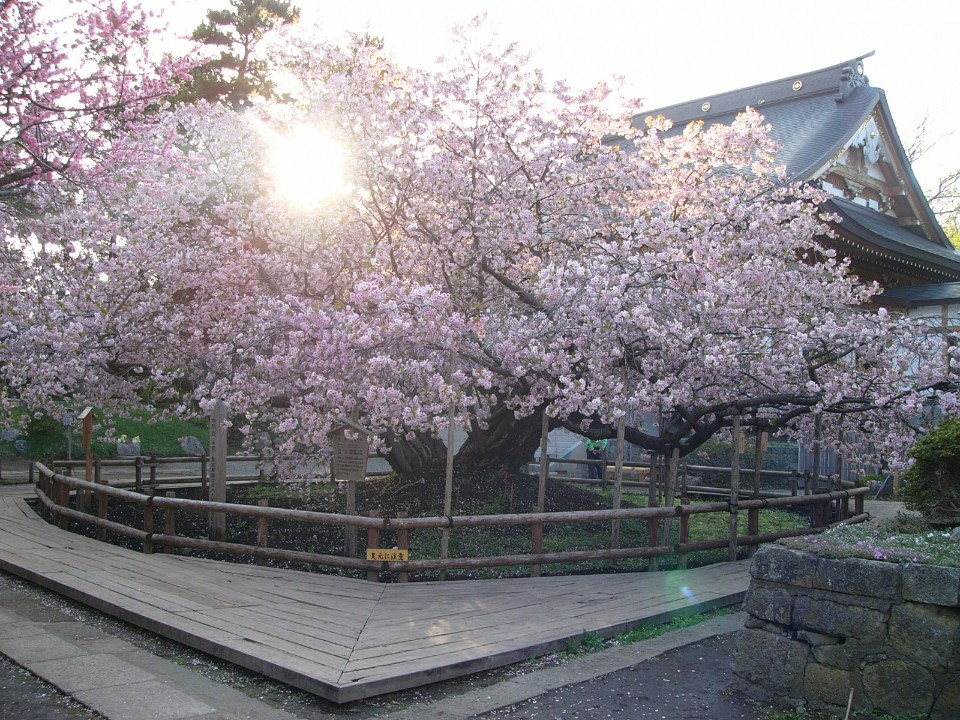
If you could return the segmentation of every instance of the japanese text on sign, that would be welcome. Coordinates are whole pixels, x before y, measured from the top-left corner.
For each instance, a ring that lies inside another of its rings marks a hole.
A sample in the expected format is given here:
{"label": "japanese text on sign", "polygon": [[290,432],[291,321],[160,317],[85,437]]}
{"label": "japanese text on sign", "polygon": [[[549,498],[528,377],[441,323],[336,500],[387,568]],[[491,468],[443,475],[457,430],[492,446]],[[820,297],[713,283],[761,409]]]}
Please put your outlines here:
{"label": "japanese text on sign", "polygon": [[405,562],[409,561],[409,550],[369,548],[366,552],[366,559],[372,561],[399,562]]}

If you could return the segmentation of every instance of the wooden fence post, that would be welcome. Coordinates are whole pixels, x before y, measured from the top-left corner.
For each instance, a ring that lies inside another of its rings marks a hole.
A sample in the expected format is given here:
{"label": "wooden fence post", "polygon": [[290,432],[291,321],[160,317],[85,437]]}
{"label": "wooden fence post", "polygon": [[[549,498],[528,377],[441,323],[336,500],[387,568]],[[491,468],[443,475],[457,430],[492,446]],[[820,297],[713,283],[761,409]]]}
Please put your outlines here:
{"label": "wooden fence post", "polygon": [[144,531],[146,535],[143,542],[143,554],[153,554],[153,543],[152,536],[154,532],[154,508],[153,504],[154,494],[154,488],[147,488],[147,499],[144,505]]}
{"label": "wooden fence post", "polygon": [[[97,514],[99,519],[106,519],[108,514],[108,506],[109,496],[102,492],[97,492],[98,508]],[[102,466],[99,458],[95,460],[94,472],[95,474],[95,483],[99,485],[103,485],[107,484],[102,475]],[[98,526],[97,531],[97,540],[102,541],[106,541],[106,529],[102,527]]]}
{"label": "wooden fence post", "polygon": [[[409,551],[409,532],[407,528],[401,528],[397,530],[397,549]],[[409,581],[409,573],[403,570],[399,575],[398,579],[400,583],[405,583]],[[397,511],[397,518],[404,519],[409,517],[409,513],[405,511]]]}
{"label": "wooden fence post", "polygon": [[135,479],[135,488],[137,492],[141,492],[142,482],[142,459],[139,455],[134,459]]}
{"label": "wooden fence post", "polygon": [[[258,517],[257,526],[257,547],[268,548],[268,534],[269,518],[265,517]],[[263,557],[256,557],[256,564],[264,566],[268,564],[267,558]],[[258,506],[265,507],[269,506],[269,499],[259,499]]]}
{"label": "wooden fence post", "polygon": [[[175,508],[167,506],[164,510],[164,535],[173,536],[176,534],[176,521]],[[160,549],[165,553],[171,553],[175,552],[175,547],[164,545]],[[168,491],[165,497],[172,498],[176,497],[176,491]]]}
{"label": "wooden fence post", "polygon": [[[676,488],[679,469],[679,455],[680,451],[679,447],[675,447],[672,451],[668,467],[666,478],[664,498],[664,505],[667,507],[674,507],[676,499]],[[673,517],[667,517],[663,523],[663,539],[667,545],[672,543]]]}
{"label": "wooden fence post", "polygon": [[[226,423],[228,419],[228,409],[224,402],[218,399],[210,412],[210,441],[212,464],[212,475],[208,497],[212,502],[226,503],[226,478],[227,432]],[[209,535],[211,540],[218,541],[224,541],[226,537],[226,514],[221,511],[210,512],[209,521]]]}
{"label": "wooden fence post", "polygon": [[[648,507],[659,507],[659,488],[662,471],[662,455],[651,453],[650,472],[648,491]],[[648,532],[648,546],[652,548],[660,545],[660,521],[656,518],[651,518],[647,520]],[[659,571],[659,558],[655,556],[648,559],[648,571]]]}
{"label": "wooden fence post", "polygon": [[[58,505],[65,508],[69,508],[70,488],[66,483],[61,482],[59,484],[59,500]],[[69,526],[69,519],[66,515],[61,513],[58,520],[58,528],[66,530]]]}
{"label": "wooden fence post", "polygon": [[730,460],[731,464],[730,509],[730,533],[728,551],[728,558],[730,562],[736,561],[738,552],[738,514],[740,483],[740,441],[741,421],[740,414],[733,415],[732,434],[732,444]]}
{"label": "wooden fence post", "polygon": [[156,455],[151,455],[150,460],[150,471],[149,469],[150,482],[149,480],[151,486],[156,487],[157,483],[157,469],[158,465],[157,462]]}
{"label": "wooden fence post", "polygon": [[[549,417],[544,409],[542,416],[539,471],[538,482],[538,492],[535,512],[540,513],[545,512],[545,500],[550,458],[548,454],[549,442]],[[531,553],[536,555],[543,553],[543,535],[544,527],[542,523],[536,523],[531,526]],[[533,564],[531,568],[531,577],[539,577],[541,573],[541,564]]]}
{"label": "wooden fence post", "polygon": [[[380,547],[381,528],[378,526],[369,528],[368,529],[367,548],[372,549]],[[379,570],[368,570],[367,575],[367,580],[373,582],[379,582]],[[379,511],[369,511],[368,516],[374,518],[379,518],[381,515]]]}
{"label": "wooden fence post", "polygon": [[[761,494],[761,475],[763,459],[763,455],[766,448],[767,440],[768,435],[766,431],[761,431],[756,434],[755,445],[754,487],[753,496],[754,499],[759,499]],[[750,508],[748,512],[748,535],[754,536],[759,534],[759,528],[760,508]],[[752,557],[756,553],[758,546],[752,543],[748,548],[748,557]]]}
{"label": "wooden fence post", "polygon": [[[683,545],[689,542],[690,515],[684,512],[680,517],[679,545]],[[688,559],[688,554],[681,550],[678,554],[678,569],[687,569]],[[690,504],[690,499],[687,497],[682,497],[680,502],[682,506],[686,506]]]}
{"label": "wooden fence post", "polygon": [[[625,410],[619,419],[617,425],[617,453],[615,461],[615,467],[613,497],[613,510],[621,510],[623,490],[623,470],[625,435]],[[611,549],[620,549],[620,538],[621,522],[614,519],[611,523]],[[606,479],[606,467],[605,463],[600,467],[605,483]],[[626,385],[626,367],[624,367],[624,388]]]}

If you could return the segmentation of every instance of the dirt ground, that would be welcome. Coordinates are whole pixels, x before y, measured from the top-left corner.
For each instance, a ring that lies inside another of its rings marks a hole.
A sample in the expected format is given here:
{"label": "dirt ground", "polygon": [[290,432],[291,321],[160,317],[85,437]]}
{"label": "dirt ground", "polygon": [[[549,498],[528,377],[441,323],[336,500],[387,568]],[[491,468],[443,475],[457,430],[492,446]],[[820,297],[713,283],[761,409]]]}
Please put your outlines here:
{"label": "dirt ground", "polygon": [[[522,704],[494,711],[478,717],[487,718],[508,718],[512,720],[545,719],[596,720],[621,717],[633,720],[769,720],[778,712],[777,708],[761,705],[733,693],[728,689],[733,679],[732,660],[736,637],[735,633],[715,637],[670,651],[631,668],[606,675],[587,682],[568,686]],[[807,720],[827,720],[833,715],[809,713],[803,716]]]}

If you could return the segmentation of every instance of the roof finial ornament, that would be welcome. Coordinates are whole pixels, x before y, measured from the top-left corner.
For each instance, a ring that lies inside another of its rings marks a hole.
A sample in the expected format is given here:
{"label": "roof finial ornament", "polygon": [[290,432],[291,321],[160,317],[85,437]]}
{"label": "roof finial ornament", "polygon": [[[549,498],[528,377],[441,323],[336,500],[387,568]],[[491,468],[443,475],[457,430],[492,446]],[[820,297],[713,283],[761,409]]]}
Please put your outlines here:
{"label": "roof finial ornament", "polygon": [[842,103],[855,88],[862,86],[869,85],[869,80],[865,74],[862,59],[858,59],[853,66],[849,65],[842,68],[840,75],[839,93],[835,98],[836,103]]}

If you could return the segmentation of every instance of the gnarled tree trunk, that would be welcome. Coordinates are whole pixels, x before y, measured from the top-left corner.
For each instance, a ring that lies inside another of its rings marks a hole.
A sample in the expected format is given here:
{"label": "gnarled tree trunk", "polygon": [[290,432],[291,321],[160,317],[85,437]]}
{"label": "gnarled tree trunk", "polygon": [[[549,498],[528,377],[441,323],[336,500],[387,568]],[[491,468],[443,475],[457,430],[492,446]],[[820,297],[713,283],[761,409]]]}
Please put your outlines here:
{"label": "gnarled tree trunk", "polygon": [[533,460],[536,451],[540,443],[542,416],[540,411],[518,420],[511,409],[501,408],[496,410],[489,420],[486,428],[481,428],[475,424],[455,457],[455,466],[469,468],[473,471],[504,471],[515,472],[524,464]]}
{"label": "gnarled tree trunk", "polygon": [[445,466],[447,450],[445,443],[434,436],[424,433],[417,433],[413,440],[401,435],[389,433],[386,440],[392,450],[385,456],[392,469],[396,472],[405,474],[442,471]]}

